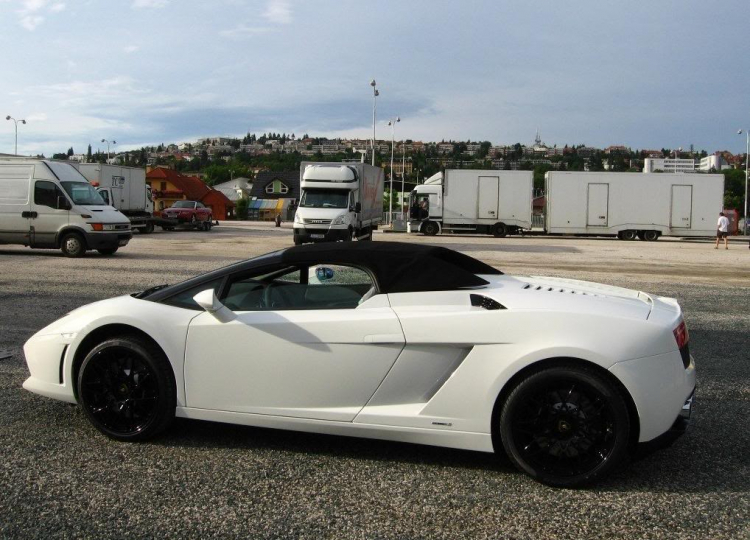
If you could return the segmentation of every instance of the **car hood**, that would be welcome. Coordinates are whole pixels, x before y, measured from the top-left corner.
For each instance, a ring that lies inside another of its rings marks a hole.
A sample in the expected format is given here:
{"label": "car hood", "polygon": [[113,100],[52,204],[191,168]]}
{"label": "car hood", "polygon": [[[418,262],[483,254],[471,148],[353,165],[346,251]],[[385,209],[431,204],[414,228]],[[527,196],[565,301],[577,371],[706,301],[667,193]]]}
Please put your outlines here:
{"label": "car hood", "polygon": [[129,224],[130,222],[126,216],[112,206],[94,205],[82,205],[77,207],[90,214],[92,218],[103,223],[114,224]]}
{"label": "car hood", "polygon": [[481,276],[489,281],[494,297],[509,309],[522,309],[585,312],[610,316],[647,319],[654,306],[654,299],[644,292],[578,280],[536,276],[521,277],[503,275],[505,276]]}

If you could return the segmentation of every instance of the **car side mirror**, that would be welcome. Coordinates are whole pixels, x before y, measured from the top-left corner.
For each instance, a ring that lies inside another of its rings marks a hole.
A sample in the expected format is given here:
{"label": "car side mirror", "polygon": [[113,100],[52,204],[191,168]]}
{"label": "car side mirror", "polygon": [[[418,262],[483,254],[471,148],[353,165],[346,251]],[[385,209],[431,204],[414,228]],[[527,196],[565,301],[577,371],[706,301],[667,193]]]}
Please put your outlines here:
{"label": "car side mirror", "polygon": [[362,209],[361,203],[360,202],[356,202],[354,208],[355,213],[360,213]]}
{"label": "car side mirror", "polygon": [[71,206],[67,199],[63,196],[57,196],[57,200],[56,203],[57,209],[70,210]]}
{"label": "car side mirror", "polygon": [[214,289],[207,289],[195,295],[193,299],[199,306],[212,315],[218,320],[223,323],[231,322],[233,320],[237,318],[236,314],[228,308],[222,304],[216,296]]}

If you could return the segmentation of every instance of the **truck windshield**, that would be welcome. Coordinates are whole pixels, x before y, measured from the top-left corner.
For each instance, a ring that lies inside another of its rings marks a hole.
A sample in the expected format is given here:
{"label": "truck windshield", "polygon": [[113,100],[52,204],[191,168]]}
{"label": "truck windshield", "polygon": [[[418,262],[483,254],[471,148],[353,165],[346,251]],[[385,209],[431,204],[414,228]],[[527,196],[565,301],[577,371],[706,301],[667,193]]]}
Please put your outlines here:
{"label": "truck windshield", "polygon": [[347,208],[349,199],[349,191],[345,190],[317,189],[304,189],[299,206],[313,208]]}
{"label": "truck windshield", "polygon": [[75,205],[106,206],[107,204],[95,188],[87,182],[62,181],[61,184],[64,189]]}

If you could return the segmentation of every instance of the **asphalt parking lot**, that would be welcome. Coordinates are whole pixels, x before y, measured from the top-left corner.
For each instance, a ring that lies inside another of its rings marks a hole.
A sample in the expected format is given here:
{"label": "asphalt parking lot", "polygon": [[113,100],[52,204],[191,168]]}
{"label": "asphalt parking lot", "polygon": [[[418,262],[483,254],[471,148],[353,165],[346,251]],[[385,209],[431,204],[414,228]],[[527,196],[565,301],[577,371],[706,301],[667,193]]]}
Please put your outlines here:
{"label": "asphalt parking lot", "polygon": [[493,455],[396,443],[307,434],[181,420],[159,440],[138,444],[113,443],[94,430],[78,408],[28,393],[20,387],[27,374],[20,347],[38,329],[82,304],[187,278],[201,272],[292,244],[288,224],[279,229],[266,224],[222,225],[209,232],[161,232],[137,237],[112,258],[93,253],[82,259],[67,259],[59,252],[0,246],[0,352],[6,349],[10,357],[0,361],[0,538],[230,538],[750,538],[750,251],[746,242],[717,250],[706,241],[627,242],[605,239],[505,238],[445,236],[428,238],[393,234],[376,234],[375,241],[435,242],[467,253],[511,273],[573,277],[638,289],[677,298],[685,311],[698,371],[697,398],[691,430],[671,447],[635,462],[597,486],[584,490],[555,490],[536,483]]}

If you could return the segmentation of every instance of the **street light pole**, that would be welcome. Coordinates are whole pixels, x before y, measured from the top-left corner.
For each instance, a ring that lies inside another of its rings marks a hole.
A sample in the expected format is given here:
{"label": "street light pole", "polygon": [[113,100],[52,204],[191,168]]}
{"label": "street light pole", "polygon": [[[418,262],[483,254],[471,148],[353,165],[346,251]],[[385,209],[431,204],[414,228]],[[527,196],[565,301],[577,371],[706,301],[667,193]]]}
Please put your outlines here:
{"label": "street light pole", "polygon": [[[745,129],[746,139],[746,181],[745,186],[744,209],[744,232],[747,236],[748,214],[748,181],[749,173],[748,164],[749,164],[748,160],[750,152],[750,130]],[[738,134],[742,134],[743,129],[738,130]]]}
{"label": "street light pole", "polygon": [[373,78],[370,83],[373,88],[373,119],[372,123],[373,127],[372,146],[372,166],[376,165],[375,164],[375,153],[376,127],[376,98],[379,96],[379,92],[376,87],[376,82]]}
{"label": "street light pole", "polygon": [[17,120],[9,115],[7,117],[6,115],[6,120],[13,120],[15,125],[15,148],[14,155],[18,155],[17,149],[18,131],[18,123],[20,122],[25,125],[26,123],[25,119],[21,119]]}
{"label": "street light pole", "polygon": [[[107,162],[109,162],[110,158],[110,141],[106,140],[107,139],[102,139],[101,142],[104,143],[106,142],[107,144]],[[111,143],[113,146],[116,145],[116,141],[112,140]]]}
{"label": "street light pole", "polygon": [[395,135],[395,123],[400,122],[400,117],[397,116],[396,118],[388,121],[387,125],[391,127],[392,135],[391,157],[390,162],[390,182],[389,205],[389,211],[388,222],[392,224],[393,183],[393,167],[394,157]]}

